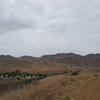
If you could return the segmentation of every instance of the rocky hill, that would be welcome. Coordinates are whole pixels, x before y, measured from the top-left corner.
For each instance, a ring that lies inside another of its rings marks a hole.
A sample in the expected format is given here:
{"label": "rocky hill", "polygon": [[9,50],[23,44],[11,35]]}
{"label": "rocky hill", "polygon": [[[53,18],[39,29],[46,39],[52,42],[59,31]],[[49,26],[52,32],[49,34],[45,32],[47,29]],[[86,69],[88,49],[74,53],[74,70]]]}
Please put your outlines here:
{"label": "rocky hill", "polygon": [[33,70],[33,68],[41,66],[46,66],[44,67],[48,66],[51,67],[51,66],[55,67],[56,66],[71,66],[86,67],[100,67],[100,54],[89,54],[85,56],[80,55],[71,53],[58,53],[60,54],[50,55],[45,55],[41,57],[36,57],[28,56],[18,57],[20,58],[13,57],[9,55],[1,55],[0,58],[0,71],[11,70],[18,69],[22,69],[20,70],[26,71]]}
{"label": "rocky hill", "polygon": [[88,67],[100,67],[100,54],[91,54],[84,56],[76,54],[70,53],[59,53],[61,54],[52,55],[48,55],[42,56],[42,59],[46,60],[46,61],[59,63],[66,64],[72,66]]}

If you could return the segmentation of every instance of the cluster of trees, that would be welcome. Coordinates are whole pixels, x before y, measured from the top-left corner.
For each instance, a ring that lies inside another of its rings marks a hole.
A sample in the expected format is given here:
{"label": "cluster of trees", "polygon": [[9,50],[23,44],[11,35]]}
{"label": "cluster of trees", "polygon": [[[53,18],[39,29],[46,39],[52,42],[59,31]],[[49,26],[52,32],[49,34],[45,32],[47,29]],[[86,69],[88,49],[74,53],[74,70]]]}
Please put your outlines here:
{"label": "cluster of trees", "polygon": [[8,78],[10,77],[15,78],[29,78],[33,77],[33,74],[31,73],[26,72],[22,72],[19,70],[15,70],[17,71],[9,72],[2,72],[0,73],[0,77],[5,78],[5,77]]}
{"label": "cluster of trees", "polygon": [[48,76],[48,74],[42,73],[37,73],[35,74],[27,72],[22,72],[19,70],[15,70],[17,71],[9,72],[1,72],[0,74],[0,78],[11,78],[20,79],[31,78],[38,79],[42,79]]}
{"label": "cluster of trees", "polygon": [[47,77],[48,75],[49,74],[42,73],[38,73],[34,75],[36,76],[35,77],[38,79],[42,79]]}
{"label": "cluster of trees", "polygon": [[22,72],[19,70],[15,70],[17,71],[9,72],[1,72],[0,74],[0,78],[9,78],[22,79],[31,79],[32,78],[37,79],[41,79],[45,78],[49,76],[61,75],[64,74],[77,75],[80,73],[80,70],[68,72],[66,71],[62,73],[53,73],[49,74],[41,73],[37,73],[35,74],[27,72]]}

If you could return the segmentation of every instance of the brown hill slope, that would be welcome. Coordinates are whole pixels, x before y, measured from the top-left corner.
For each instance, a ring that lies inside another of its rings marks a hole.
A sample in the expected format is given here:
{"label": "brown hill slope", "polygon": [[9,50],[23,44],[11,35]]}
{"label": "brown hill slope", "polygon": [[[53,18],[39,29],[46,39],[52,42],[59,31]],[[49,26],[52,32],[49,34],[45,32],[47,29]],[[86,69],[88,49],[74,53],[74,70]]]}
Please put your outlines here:
{"label": "brown hill slope", "polygon": [[45,71],[49,71],[51,68],[55,69],[52,67],[56,67],[55,70],[57,70],[57,65],[59,70],[60,69],[61,69],[62,66],[64,66],[64,68],[69,66],[71,67],[75,66],[74,67],[76,66],[85,68],[83,67],[100,67],[100,54],[91,54],[84,56],[79,55],[71,53],[60,53],[62,54],[48,55],[47,55],[40,57],[25,56],[18,58],[7,55],[8,56],[1,55],[0,58],[0,71],[9,71],[18,69],[24,71],[35,71],[37,68],[37,70],[41,70],[41,71],[48,68],[48,69],[50,69]]}
{"label": "brown hill slope", "polygon": [[19,69],[24,71],[24,70],[28,71],[30,68],[30,64],[26,62],[23,60],[21,60],[18,58],[13,57],[8,55],[6,56],[2,55],[1,57],[0,55],[0,71],[10,71]]}
{"label": "brown hill slope", "polygon": [[100,77],[98,76],[99,77],[95,77],[92,75],[87,75],[71,76],[67,76],[61,75],[59,76],[49,77],[40,81],[41,82],[38,82],[32,85],[31,86],[19,91],[16,91],[12,93],[12,92],[2,97],[1,98],[0,100],[99,100],[100,98],[100,85],[99,87],[100,81]]}
{"label": "brown hill slope", "polygon": [[62,53],[60,54],[52,55],[48,55],[41,57],[44,59],[48,61],[59,63],[67,64],[68,65],[73,66],[88,67],[100,67],[100,54],[91,54],[84,56],[79,55],[71,53]]}

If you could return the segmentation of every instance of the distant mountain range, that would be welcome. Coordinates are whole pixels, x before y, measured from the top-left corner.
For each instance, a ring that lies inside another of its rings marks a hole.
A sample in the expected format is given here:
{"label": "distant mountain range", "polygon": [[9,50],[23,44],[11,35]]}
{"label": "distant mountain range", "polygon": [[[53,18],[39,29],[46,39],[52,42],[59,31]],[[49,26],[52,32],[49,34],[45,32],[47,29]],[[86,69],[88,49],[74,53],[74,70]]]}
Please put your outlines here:
{"label": "distant mountain range", "polygon": [[61,54],[51,55],[47,55],[42,57],[42,59],[43,59],[53,62],[66,64],[72,66],[88,67],[100,67],[100,54],[89,54],[85,56],[77,55],[79,54],[69,53],[59,53]]}
{"label": "distant mountain range", "polygon": [[72,53],[58,53],[60,54],[50,55],[45,55],[41,57],[39,57],[25,56],[19,57],[19,58],[8,55],[0,55],[0,71],[5,71],[9,70],[20,69],[25,71],[32,70],[33,67],[50,65],[52,66],[53,64],[56,65],[54,64],[58,65],[71,66],[86,67],[100,67],[100,54],[89,54],[85,56],[80,55]]}

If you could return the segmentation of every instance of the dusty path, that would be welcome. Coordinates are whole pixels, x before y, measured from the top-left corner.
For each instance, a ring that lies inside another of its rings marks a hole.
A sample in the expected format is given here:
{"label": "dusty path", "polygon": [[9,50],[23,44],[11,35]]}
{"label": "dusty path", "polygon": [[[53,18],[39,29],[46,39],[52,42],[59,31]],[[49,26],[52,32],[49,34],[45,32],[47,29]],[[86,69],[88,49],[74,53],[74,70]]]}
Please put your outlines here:
{"label": "dusty path", "polygon": [[96,79],[89,80],[81,87],[77,93],[75,93],[74,98],[73,100],[100,100],[100,78],[96,78]]}

